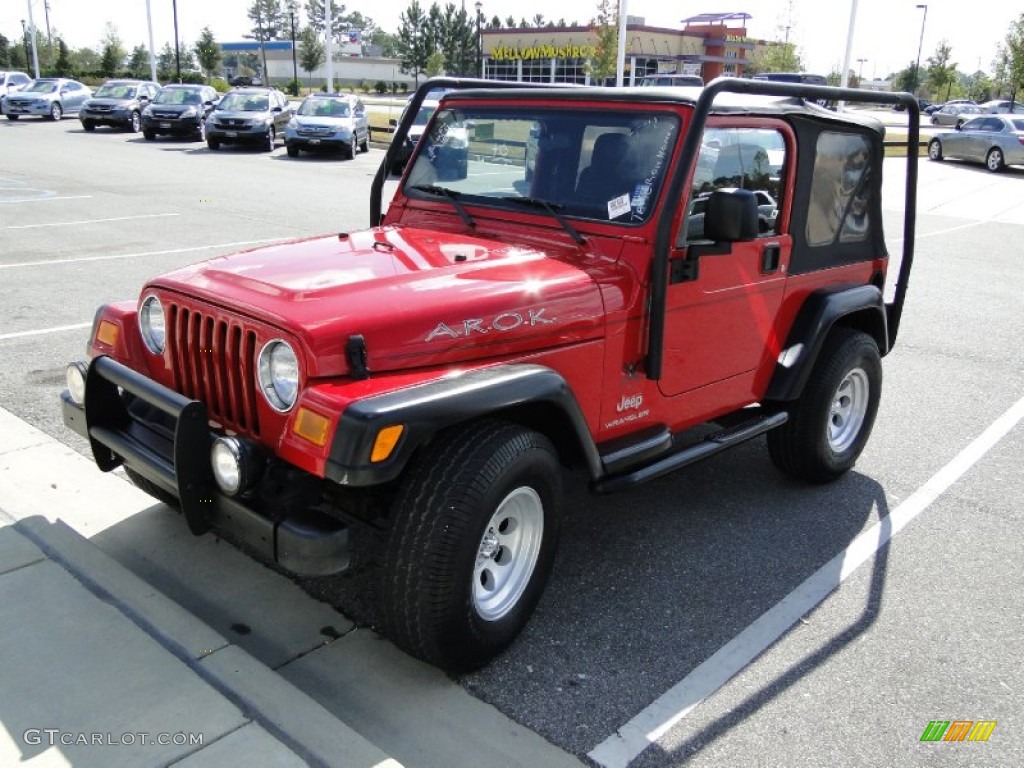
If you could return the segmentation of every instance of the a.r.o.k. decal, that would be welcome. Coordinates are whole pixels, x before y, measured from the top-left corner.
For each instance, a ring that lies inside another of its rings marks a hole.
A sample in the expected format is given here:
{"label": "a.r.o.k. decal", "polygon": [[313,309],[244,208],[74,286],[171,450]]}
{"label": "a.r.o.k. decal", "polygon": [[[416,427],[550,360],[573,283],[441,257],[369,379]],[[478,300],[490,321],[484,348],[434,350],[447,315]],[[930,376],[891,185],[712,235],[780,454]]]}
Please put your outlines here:
{"label": "a.r.o.k. decal", "polygon": [[440,322],[425,338],[425,342],[431,342],[438,338],[445,338],[456,339],[468,337],[474,334],[487,334],[493,332],[508,332],[524,326],[530,327],[554,323],[556,319],[545,317],[546,308],[528,310],[524,312],[516,311],[509,311],[501,313],[489,318],[469,318],[453,323]]}

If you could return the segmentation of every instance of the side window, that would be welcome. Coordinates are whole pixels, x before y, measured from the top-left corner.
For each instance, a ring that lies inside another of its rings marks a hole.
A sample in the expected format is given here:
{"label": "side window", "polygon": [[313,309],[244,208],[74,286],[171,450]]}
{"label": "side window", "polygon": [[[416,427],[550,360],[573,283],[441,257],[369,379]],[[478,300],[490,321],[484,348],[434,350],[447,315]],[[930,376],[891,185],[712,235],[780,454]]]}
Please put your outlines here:
{"label": "side window", "polygon": [[787,151],[784,136],[779,130],[770,128],[707,128],[704,134],[691,189],[686,227],[677,239],[677,246],[688,240],[699,240],[704,238],[704,210],[711,193],[718,190],[749,189],[756,194],[758,205],[759,232],[764,236],[778,233],[778,203],[782,196],[782,181],[787,165]]}
{"label": "side window", "polygon": [[810,246],[829,245],[838,242],[855,242],[865,240],[870,227],[869,210],[872,190],[869,145],[865,136],[824,131],[818,138],[807,215],[806,239]]}
{"label": "side window", "polygon": [[988,131],[997,132],[1003,131],[1004,125],[1002,121],[997,118],[985,118],[983,129]]}

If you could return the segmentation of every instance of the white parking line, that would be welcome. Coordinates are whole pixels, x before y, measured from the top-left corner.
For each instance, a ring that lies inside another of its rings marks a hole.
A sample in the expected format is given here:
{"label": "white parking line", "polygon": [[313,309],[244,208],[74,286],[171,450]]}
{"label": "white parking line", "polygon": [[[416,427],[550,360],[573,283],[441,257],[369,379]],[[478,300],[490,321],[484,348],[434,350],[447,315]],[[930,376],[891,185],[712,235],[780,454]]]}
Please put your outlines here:
{"label": "white parking line", "polygon": [[76,196],[61,196],[39,197],[16,199],[0,199],[0,203],[22,203],[48,201],[73,200],[78,199],[91,199],[93,195],[80,195]]}
{"label": "white parking line", "polygon": [[3,229],[14,230],[47,227],[52,227],[93,224],[99,223],[114,222],[143,219],[180,216],[182,214],[176,213],[162,213],[160,214],[151,214],[121,217],[65,222],[54,222],[37,224],[15,225],[3,227]]}
{"label": "white parking line", "polygon": [[283,237],[248,241],[241,241],[158,251],[86,257],[6,264],[0,264],[0,270],[16,268],[70,264],[130,258],[134,258],[192,252],[197,251],[281,242],[293,238]]}
{"label": "white parking line", "polygon": [[605,768],[623,768],[682,720],[705,699],[712,695],[774,643],[796,622],[823,601],[850,575],[957,481],[1024,418],[1024,398],[1021,398],[954,458],[908,498],[872,527],[855,538],[851,544],[684,678],[588,753],[590,758]]}
{"label": "white parking line", "polygon": [[55,333],[72,330],[78,330],[91,327],[92,322],[61,326],[45,329],[17,332],[4,334],[0,334],[0,341],[19,338]]}

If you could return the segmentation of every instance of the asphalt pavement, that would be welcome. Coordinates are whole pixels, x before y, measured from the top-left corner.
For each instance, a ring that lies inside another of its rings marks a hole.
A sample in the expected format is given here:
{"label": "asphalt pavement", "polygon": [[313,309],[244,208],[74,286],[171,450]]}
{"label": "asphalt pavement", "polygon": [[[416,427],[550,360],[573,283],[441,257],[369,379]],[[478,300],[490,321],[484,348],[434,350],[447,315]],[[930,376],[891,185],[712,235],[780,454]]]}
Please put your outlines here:
{"label": "asphalt pavement", "polygon": [[[1019,242],[1024,234],[1024,169],[993,175],[977,166],[922,161],[916,261],[899,341],[884,363],[885,385],[874,435],[855,471],[830,486],[808,487],[784,479],[772,468],[762,442],[755,442],[628,493],[595,498],[580,477],[568,478],[566,523],[552,581],[530,626],[509,652],[480,672],[453,681],[405,657],[373,632],[374,583],[364,573],[297,583],[211,537],[192,538],[175,513],[141,495],[119,476],[101,476],[85,457],[86,445],[61,426],[57,403],[65,362],[81,357],[95,306],[105,301],[135,298],[146,277],[203,258],[281,240],[366,226],[369,184],[383,153],[374,150],[351,161],[234,149],[213,153],[191,142],[157,141],[102,130],[86,135],[75,122],[22,121],[0,124],[5,161],[0,180],[0,399],[10,435],[25,423],[46,433],[31,445],[0,451],[0,507],[12,518],[60,519],[99,551],[387,755],[405,765],[811,765],[1014,766],[1024,764],[1024,672],[1021,554],[1024,367],[1020,297],[1024,291]],[[925,743],[919,737],[932,720],[997,721],[985,743]],[[887,240],[899,252],[901,159],[885,161]],[[0,763],[27,756],[13,709],[0,706]],[[57,678],[71,691],[88,676],[71,664]],[[6,663],[16,636],[0,630]],[[39,687],[39,700],[57,702],[61,694]],[[253,717],[239,727],[274,728]]]}

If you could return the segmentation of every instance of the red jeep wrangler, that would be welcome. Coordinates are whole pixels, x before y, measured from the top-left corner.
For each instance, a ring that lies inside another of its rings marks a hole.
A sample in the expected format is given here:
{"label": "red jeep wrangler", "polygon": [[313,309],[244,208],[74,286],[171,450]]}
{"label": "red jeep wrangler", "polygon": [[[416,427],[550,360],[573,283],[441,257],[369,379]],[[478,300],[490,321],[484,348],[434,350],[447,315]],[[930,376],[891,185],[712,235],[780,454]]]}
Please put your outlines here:
{"label": "red jeep wrangler", "polygon": [[[559,531],[562,466],[584,467],[598,493],[634,486],[766,433],[771,460],[785,473],[812,482],[830,481],[853,467],[871,432],[882,384],[880,358],[893,347],[912,263],[918,109],[910,95],[722,79],[703,89],[523,88],[511,83],[434,79],[417,92],[373,183],[372,228],[216,258],[154,278],[135,301],[106,305],[97,312],[86,362],[69,365],[63,412],[66,423],[88,439],[101,470],[122,466],[139,486],[180,509],[195,534],[216,529],[297,574],[332,574],[348,567],[352,529],[373,530],[382,540],[383,631],[407,652],[452,671],[478,667],[510,644],[534,610],[552,566]],[[904,103],[910,115],[904,249],[892,303],[883,300],[888,257],[882,231],[881,184],[884,133],[879,123],[815,107],[815,99]],[[425,94],[438,87],[451,87],[417,146],[387,213],[381,216],[381,186]]]}

